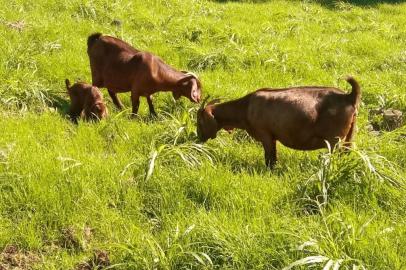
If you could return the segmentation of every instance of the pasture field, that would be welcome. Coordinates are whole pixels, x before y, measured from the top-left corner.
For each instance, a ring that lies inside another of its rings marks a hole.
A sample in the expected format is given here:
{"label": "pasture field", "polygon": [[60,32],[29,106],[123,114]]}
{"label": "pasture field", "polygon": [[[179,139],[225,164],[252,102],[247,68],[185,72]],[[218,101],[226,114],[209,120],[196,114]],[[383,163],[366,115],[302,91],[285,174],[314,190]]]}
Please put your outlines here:
{"label": "pasture field", "polygon": [[[125,0],[58,0],[0,0],[0,269],[93,269],[83,263],[108,253],[109,269],[284,269],[406,269],[406,126],[390,131],[372,132],[369,127],[370,110],[393,108],[406,112],[406,4],[401,1],[283,1]],[[203,84],[203,95],[230,100],[262,87],[284,87],[296,85],[326,85],[351,90],[342,77],[350,73],[360,82],[362,93],[355,147],[348,155],[327,151],[300,152],[278,145],[279,163],[273,171],[267,170],[264,164],[263,149],[244,132],[219,132],[218,138],[202,145],[197,142],[195,124],[198,106],[183,98],[176,103],[168,92],[155,95],[156,119],[149,117],[146,99],[142,99],[138,119],[131,119],[129,93],[119,95],[128,109],[121,112],[115,110],[105,88],[103,92],[111,116],[102,122],[73,124],[67,120],[68,98],[65,92],[64,79],[91,81],[86,45],[87,35],[100,32],[121,38],[140,49],[153,52],[175,67],[197,73]],[[93,260],[93,268],[103,267],[102,258]]]}

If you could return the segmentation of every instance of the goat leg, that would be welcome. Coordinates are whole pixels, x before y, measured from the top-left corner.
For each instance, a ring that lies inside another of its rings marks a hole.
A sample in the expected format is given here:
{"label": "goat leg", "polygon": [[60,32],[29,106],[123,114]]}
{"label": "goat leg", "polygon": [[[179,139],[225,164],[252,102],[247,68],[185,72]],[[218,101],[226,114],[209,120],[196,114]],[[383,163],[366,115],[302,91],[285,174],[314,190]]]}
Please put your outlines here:
{"label": "goat leg", "polygon": [[265,163],[268,168],[272,169],[276,163],[277,159],[276,150],[276,141],[272,139],[268,140],[266,140],[262,142],[265,152]]}
{"label": "goat leg", "polygon": [[139,101],[140,96],[134,93],[134,91],[131,92],[132,109],[132,116],[135,117],[138,113],[139,108],[140,100]]}
{"label": "goat leg", "polygon": [[118,109],[121,110],[123,109],[123,106],[121,102],[118,98],[116,93],[112,90],[108,89],[108,92],[113,102]]}
{"label": "goat leg", "polygon": [[150,95],[146,97],[147,99],[148,104],[150,113],[152,117],[153,116],[156,117],[157,115],[154,108],[152,101],[152,96]]}
{"label": "goat leg", "polygon": [[352,121],[351,126],[344,140],[344,144],[342,145],[346,148],[344,148],[344,152],[348,152],[349,150],[352,146],[352,139],[356,131],[356,117],[354,116]]}

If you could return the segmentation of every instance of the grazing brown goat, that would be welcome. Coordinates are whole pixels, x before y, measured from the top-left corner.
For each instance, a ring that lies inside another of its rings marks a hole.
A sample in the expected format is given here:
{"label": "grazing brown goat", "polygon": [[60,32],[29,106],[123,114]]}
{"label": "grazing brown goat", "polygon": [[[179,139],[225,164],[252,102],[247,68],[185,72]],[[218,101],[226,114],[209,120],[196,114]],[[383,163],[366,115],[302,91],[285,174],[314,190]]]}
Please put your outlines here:
{"label": "grazing brown goat", "polygon": [[71,102],[69,113],[70,117],[73,122],[77,123],[77,120],[82,114],[85,120],[99,120],[106,117],[108,113],[107,107],[104,104],[102,95],[99,89],[89,84],[83,83],[76,83],[71,86],[69,81],[67,78],[65,81],[66,86]]}
{"label": "grazing brown goat", "polygon": [[313,150],[326,147],[326,140],[333,146],[341,139],[350,144],[355,128],[357,108],[360,100],[360,86],[354,78],[348,76],[347,81],[352,87],[351,93],[347,94],[340,89],[329,87],[295,87],[283,89],[260,89],[239,99],[219,104],[209,103],[206,107],[199,110],[197,116],[197,131],[199,139],[204,142],[210,138],[214,139],[219,129],[231,130],[235,128],[244,129],[255,139],[262,143],[265,151],[265,161],[267,166],[272,167],[277,160],[276,149],[276,140],[288,147],[299,150]]}
{"label": "grazing brown goat", "polygon": [[122,110],[122,104],[118,98],[116,93],[131,91],[132,113],[137,114],[139,106],[139,99],[142,95],[147,98],[150,114],[156,115],[152,101],[152,94],[159,91],[171,91],[175,99],[179,99],[182,96],[189,98],[191,102],[199,103],[201,95],[201,84],[199,80],[195,75],[177,70],[163,62],[160,58],[148,52],[143,52],[134,48],[127,43],[119,39],[109,36],[104,36],[98,32],[88,37],[88,47],[87,51],[89,56],[93,85],[99,87],[106,87],[115,105]]}

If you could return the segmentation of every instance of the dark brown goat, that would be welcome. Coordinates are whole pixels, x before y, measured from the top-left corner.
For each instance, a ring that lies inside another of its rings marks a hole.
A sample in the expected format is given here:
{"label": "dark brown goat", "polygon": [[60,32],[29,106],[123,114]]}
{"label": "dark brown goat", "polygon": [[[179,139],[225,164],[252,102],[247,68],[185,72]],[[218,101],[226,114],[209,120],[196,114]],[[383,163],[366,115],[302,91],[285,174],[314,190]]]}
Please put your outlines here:
{"label": "dark brown goat", "polygon": [[313,150],[326,147],[326,140],[333,147],[340,139],[350,145],[355,128],[357,108],[360,100],[360,87],[354,78],[348,76],[347,81],[352,87],[352,93],[346,94],[340,89],[329,87],[297,87],[282,89],[260,89],[239,99],[220,104],[210,104],[198,111],[197,120],[197,132],[200,140],[204,142],[210,138],[214,139],[219,129],[231,130],[235,128],[244,129],[255,139],[262,143],[265,151],[265,161],[267,166],[272,167],[277,160],[276,149],[276,141],[280,141],[285,146],[299,150]]}
{"label": "dark brown goat", "polygon": [[150,113],[156,115],[152,102],[152,94],[159,91],[171,91],[175,99],[179,99],[182,96],[188,97],[191,101],[196,103],[200,102],[201,92],[201,84],[199,80],[195,75],[177,70],[163,62],[160,58],[148,52],[139,51],[120,39],[108,36],[103,36],[99,32],[88,36],[88,47],[87,51],[89,56],[93,85],[99,87],[106,87],[115,105],[122,110],[122,104],[118,98],[116,93],[131,91],[132,113],[137,114],[139,106],[139,99],[142,95],[147,98]]}
{"label": "dark brown goat", "polygon": [[66,86],[71,102],[69,113],[70,117],[73,122],[77,123],[77,120],[82,114],[85,120],[99,120],[103,118],[107,117],[108,112],[107,108],[104,103],[102,95],[99,89],[89,84],[79,82],[71,86],[69,81],[67,78],[65,81]]}

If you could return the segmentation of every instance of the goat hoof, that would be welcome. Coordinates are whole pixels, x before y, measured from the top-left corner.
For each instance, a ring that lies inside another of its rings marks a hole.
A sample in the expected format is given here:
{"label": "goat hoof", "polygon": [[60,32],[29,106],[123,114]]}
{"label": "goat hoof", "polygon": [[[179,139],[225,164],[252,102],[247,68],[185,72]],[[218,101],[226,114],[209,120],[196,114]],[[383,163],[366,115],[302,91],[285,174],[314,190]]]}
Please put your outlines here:
{"label": "goat hoof", "polygon": [[131,119],[135,119],[139,118],[139,115],[136,113],[131,113],[130,116]]}
{"label": "goat hoof", "polygon": [[268,169],[273,170],[275,168],[276,162],[269,162],[271,163],[267,163],[266,165]]}

